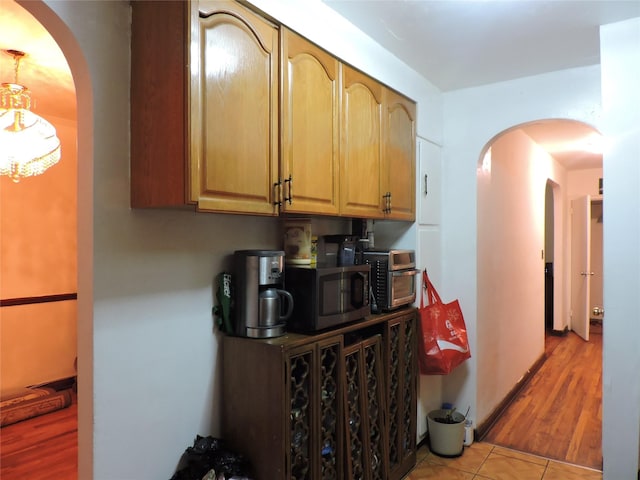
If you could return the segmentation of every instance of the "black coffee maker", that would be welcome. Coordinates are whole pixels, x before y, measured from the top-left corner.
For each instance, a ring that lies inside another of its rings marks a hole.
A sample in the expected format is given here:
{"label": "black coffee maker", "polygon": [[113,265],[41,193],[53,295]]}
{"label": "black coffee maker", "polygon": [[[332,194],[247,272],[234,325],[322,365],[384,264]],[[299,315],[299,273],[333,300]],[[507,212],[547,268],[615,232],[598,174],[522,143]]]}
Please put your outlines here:
{"label": "black coffee maker", "polygon": [[290,293],[284,290],[284,251],[270,250],[241,250],[234,252],[235,285],[233,289],[235,313],[235,322],[234,333],[239,336],[255,338],[268,338],[280,336],[286,334],[286,321],[290,316],[293,310],[293,299]]}

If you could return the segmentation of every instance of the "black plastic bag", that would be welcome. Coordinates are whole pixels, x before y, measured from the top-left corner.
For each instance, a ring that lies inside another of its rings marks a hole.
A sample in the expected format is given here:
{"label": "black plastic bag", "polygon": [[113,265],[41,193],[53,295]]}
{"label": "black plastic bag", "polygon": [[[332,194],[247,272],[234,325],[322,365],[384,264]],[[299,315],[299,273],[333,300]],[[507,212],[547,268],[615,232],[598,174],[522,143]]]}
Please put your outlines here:
{"label": "black plastic bag", "polygon": [[203,477],[213,469],[216,474],[216,478],[229,479],[236,477],[249,479],[250,465],[247,459],[240,455],[226,449],[223,440],[211,436],[205,437],[197,435],[192,447],[188,447],[185,451],[180,462],[180,467],[171,478],[171,480],[202,480]]}

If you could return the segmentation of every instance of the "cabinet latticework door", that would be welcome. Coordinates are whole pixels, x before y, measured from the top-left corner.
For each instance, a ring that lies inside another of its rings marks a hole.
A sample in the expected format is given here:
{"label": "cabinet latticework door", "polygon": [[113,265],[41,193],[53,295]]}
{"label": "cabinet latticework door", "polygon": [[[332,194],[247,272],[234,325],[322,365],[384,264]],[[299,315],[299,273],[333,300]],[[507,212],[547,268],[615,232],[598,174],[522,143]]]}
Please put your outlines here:
{"label": "cabinet latticework door", "polygon": [[411,465],[415,464],[416,440],[417,391],[417,324],[415,315],[404,317],[403,328],[404,328],[403,345],[404,361],[402,367],[404,378],[402,393],[404,397],[402,414],[403,434],[401,448],[402,458],[405,460],[413,455],[414,459]]}
{"label": "cabinet latticework door", "polygon": [[389,435],[389,467],[391,479],[400,479],[415,465],[416,436],[417,392],[416,373],[416,325],[415,314],[410,314],[387,323],[385,336],[387,393],[388,423]]}
{"label": "cabinet latticework door", "polygon": [[312,344],[298,352],[292,352],[289,357],[287,372],[288,378],[289,427],[288,432],[289,457],[287,463],[288,479],[295,480],[314,480],[312,458],[314,431],[314,405],[313,398],[315,394],[313,375],[315,363],[315,351]]}
{"label": "cabinet latticework door", "polygon": [[347,446],[347,478],[355,480],[361,479],[370,480],[387,480],[387,456],[386,445],[388,440],[384,414],[385,409],[383,372],[380,345],[381,340],[379,336],[375,336],[345,348],[345,418]]}
{"label": "cabinet latticework door", "polygon": [[323,480],[343,480],[343,433],[342,424],[343,412],[342,408],[343,394],[343,384],[342,380],[344,368],[342,352],[342,337],[338,337],[318,344],[319,386],[319,444],[317,449],[320,453],[319,458],[319,474],[316,478]]}

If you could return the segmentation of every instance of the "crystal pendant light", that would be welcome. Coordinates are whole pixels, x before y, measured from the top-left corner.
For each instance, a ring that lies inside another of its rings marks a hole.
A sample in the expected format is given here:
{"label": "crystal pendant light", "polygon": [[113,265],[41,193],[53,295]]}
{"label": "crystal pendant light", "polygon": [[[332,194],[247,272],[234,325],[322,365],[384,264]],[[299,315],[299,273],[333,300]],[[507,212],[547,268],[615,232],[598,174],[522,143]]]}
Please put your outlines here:
{"label": "crystal pendant light", "polygon": [[46,120],[31,111],[31,96],[29,90],[18,82],[19,61],[25,56],[24,52],[16,50],[4,50],[15,59],[15,81],[11,83],[3,83],[0,92],[0,175],[9,176],[15,183],[19,182],[21,178],[39,175],[58,162],[61,157],[61,146],[54,127]]}

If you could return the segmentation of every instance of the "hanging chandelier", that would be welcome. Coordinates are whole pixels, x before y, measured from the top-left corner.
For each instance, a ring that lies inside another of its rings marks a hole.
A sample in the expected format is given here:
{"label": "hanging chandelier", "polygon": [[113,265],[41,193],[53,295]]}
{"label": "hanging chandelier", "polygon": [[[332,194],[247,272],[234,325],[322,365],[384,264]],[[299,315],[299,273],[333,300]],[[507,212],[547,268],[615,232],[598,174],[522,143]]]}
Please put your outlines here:
{"label": "hanging chandelier", "polygon": [[26,53],[16,50],[4,50],[14,58],[15,68],[15,79],[13,83],[3,83],[0,92],[0,175],[9,176],[16,184],[22,178],[39,175],[58,162],[61,157],[61,146],[54,127],[46,120],[31,111],[31,95],[28,88],[18,83],[19,63]]}

